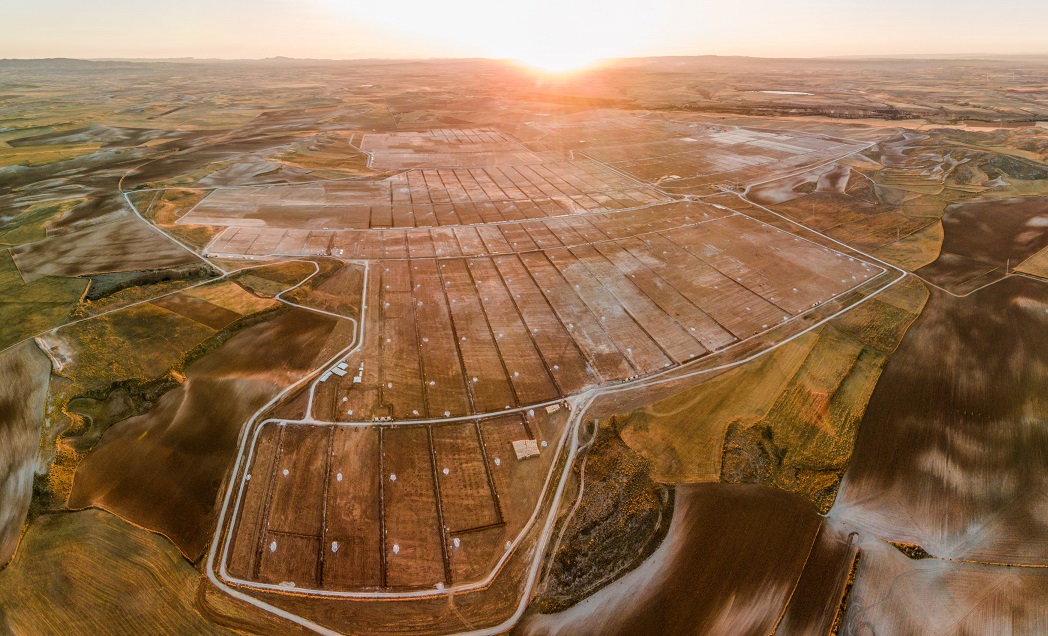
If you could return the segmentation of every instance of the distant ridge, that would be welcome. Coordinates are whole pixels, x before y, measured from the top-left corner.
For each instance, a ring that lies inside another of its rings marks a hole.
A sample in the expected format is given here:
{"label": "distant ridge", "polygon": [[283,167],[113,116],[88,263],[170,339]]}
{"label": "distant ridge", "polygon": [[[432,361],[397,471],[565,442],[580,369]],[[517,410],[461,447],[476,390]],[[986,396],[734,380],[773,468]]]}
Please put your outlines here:
{"label": "distant ridge", "polygon": [[[65,57],[43,58],[0,58],[0,66],[36,67],[43,69],[116,67],[149,64],[248,64],[285,66],[320,65],[347,63],[370,64],[495,62],[508,61],[495,58],[469,57],[392,58],[298,58],[283,56],[260,58],[197,58],[193,57],[155,58],[73,58]],[[608,59],[609,65],[623,64],[668,63],[706,60],[720,62],[742,61],[797,62],[965,62],[1015,62],[1041,64],[1048,64],[1048,53],[1034,54],[1013,55],[983,54],[898,54],[797,57],[773,57],[730,55],[694,55],[627,57]]]}

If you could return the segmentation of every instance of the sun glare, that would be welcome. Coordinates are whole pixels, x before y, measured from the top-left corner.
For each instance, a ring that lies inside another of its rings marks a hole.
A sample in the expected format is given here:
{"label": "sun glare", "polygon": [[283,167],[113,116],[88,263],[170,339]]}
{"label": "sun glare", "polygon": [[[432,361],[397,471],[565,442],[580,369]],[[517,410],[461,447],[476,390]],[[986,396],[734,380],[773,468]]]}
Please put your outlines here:
{"label": "sun glare", "polygon": [[562,75],[587,70],[599,64],[602,60],[581,52],[574,54],[568,52],[559,54],[551,52],[543,51],[512,58],[512,61],[532,71],[548,75]]}
{"label": "sun glare", "polygon": [[583,70],[605,60],[638,54],[654,38],[655,26],[661,15],[658,9],[638,12],[635,3],[630,0],[604,0],[597,4],[589,0],[531,0],[527,2],[492,2],[488,0],[448,0],[439,4],[428,0],[402,0],[392,12],[386,3],[347,3],[345,7],[364,20],[429,41],[453,43],[453,50],[463,55],[511,60],[537,72],[548,74],[560,74]]}

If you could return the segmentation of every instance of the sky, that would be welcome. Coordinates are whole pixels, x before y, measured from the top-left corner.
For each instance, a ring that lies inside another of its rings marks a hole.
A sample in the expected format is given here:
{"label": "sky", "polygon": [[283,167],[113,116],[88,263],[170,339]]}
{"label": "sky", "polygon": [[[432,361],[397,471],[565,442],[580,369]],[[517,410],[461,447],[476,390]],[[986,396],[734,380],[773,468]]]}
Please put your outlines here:
{"label": "sky", "polygon": [[5,24],[0,43],[0,58],[72,57],[87,58],[191,57],[204,58],[259,58],[277,56],[341,59],[361,58],[486,57],[515,59],[541,66],[569,68],[599,59],[656,55],[741,55],[775,57],[911,54],[999,54],[1048,53],[1048,2],[1042,0],[719,0],[369,0],[179,0],[0,0],[0,16]]}

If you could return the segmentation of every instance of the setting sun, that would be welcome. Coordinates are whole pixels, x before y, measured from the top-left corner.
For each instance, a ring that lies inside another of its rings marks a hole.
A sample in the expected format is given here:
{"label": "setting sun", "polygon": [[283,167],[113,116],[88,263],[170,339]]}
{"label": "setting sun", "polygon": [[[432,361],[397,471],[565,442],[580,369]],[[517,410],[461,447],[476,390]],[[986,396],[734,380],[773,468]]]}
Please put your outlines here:
{"label": "setting sun", "polygon": [[543,74],[556,75],[571,73],[588,69],[600,63],[602,60],[591,55],[587,55],[585,51],[544,51],[512,58],[516,63],[529,69]]}
{"label": "setting sun", "polygon": [[536,0],[530,3],[494,3],[477,0],[458,0],[448,3],[436,3],[420,0],[405,0],[394,16],[381,5],[338,4],[345,10],[367,20],[468,55],[512,60],[539,72],[556,74],[581,70],[606,59],[635,55],[654,41],[661,12],[656,9],[638,12],[634,3],[612,0],[597,5],[585,0]]}

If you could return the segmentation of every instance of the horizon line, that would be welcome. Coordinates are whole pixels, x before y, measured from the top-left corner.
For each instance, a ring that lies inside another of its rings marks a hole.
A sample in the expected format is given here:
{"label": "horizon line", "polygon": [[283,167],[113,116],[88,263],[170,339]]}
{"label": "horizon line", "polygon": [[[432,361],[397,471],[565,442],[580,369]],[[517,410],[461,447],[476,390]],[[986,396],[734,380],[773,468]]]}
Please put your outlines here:
{"label": "horizon line", "polygon": [[[516,59],[479,56],[383,57],[298,57],[282,55],[274,55],[263,57],[213,57],[180,56],[130,57],[83,57],[65,56],[43,57],[0,57],[0,62],[62,61],[151,63],[181,61],[208,62],[256,62],[279,61],[308,62],[377,62],[489,61],[516,63]],[[1020,58],[1048,58],[1048,51],[1019,53],[896,53],[796,56],[782,56],[706,54],[701,53],[691,54],[612,57],[597,61],[595,66],[620,61],[665,59],[712,58],[765,60],[928,60],[961,61],[996,60]]]}

